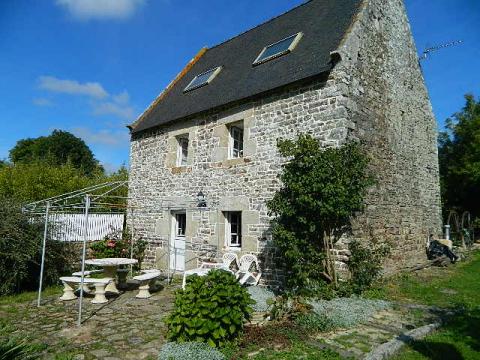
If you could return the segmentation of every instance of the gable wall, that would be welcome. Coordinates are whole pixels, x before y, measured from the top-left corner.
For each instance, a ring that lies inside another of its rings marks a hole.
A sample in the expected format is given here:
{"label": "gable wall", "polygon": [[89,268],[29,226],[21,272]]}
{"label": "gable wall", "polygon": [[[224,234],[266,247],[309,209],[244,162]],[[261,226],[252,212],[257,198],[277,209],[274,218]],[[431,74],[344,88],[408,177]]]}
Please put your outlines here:
{"label": "gable wall", "polygon": [[378,184],[369,195],[365,214],[356,221],[355,235],[364,239],[390,241],[393,247],[392,259],[388,263],[390,270],[414,264],[425,259],[425,243],[429,234],[439,235],[441,231],[441,213],[437,145],[437,126],[418,61],[417,51],[412,36],[404,5],[402,0],[365,0],[363,9],[340,50],[344,59],[335,70],[342,74],[348,85],[348,92],[342,101],[348,110],[349,116],[356,125],[353,135],[366,143],[372,157],[372,168]]}

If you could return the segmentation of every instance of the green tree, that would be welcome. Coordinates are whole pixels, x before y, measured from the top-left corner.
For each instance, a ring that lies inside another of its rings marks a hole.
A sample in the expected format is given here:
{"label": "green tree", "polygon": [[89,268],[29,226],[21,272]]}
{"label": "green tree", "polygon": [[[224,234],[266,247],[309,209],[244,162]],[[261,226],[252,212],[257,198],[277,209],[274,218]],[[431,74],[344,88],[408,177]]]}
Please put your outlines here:
{"label": "green tree", "polygon": [[103,170],[94,156],[92,152],[83,140],[66,131],[55,130],[48,136],[44,136],[33,139],[30,138],[19,140],[15,146],[10,151],[10,160],[15,164],[24,163],[45,162],[52,165],[61,165],[70,164],[81,171],[85,174],[90,175]]}
{"label": "green tree", "polygon": [[[39,217],[38,221],[34,221],[21,211],[20,203],[11,199],[0,197],[0,296],[22,291],[36,289],[38,285],[41,256],[41,250],[43,235],[43,219]],[[46,251],[44,281],[45,286],[57,284],[60,276],[71,273],[71,265],[75,255],[74,249],[68,244],[55,241],[48,241]]]}
{"label": "green tree", "polygon": [[442,195],[444,214],[447,215],[450,210],[465,211],[470,211],[474,217],[480,216],[480,101],[476,101],[474,95],[465,95],[466,103],[463,109],[451,118],[447,119],[446,126],[446,131],[441,133],[439,139],[439,155]]}
{"label": "green tree", "polygon": [[287,272],[285,285],[291,290],[321,286],[326,281],[335,281],[335,274],[331,252],[334,243],[348,228],[352,216],[363,208],[365,191],[373,182],[367,171],[367,158],[359,144],[351,143],[339,148],[323,149],[317,140],[308,135],[300,135],[298,140],[279,140],[278,147],[281,155],[290,159],[284,166],[280,176],[283,186],[267,204],[271,215],[276,216],[272,223],[273,240],[280,253]]}
{"label": "green tree", "polygon": [[0,170],[0,196],[12,198],[22,202],[30,202],[40,200],[65,193],[84,188],[93,184],[106,181],[105,175],[100,174],[96,177],[89,177],[83,174],[70,164],[60,166],[56,166],[44,163],[35,163],[27,164],[19,163],[21,164],[7,166]]}

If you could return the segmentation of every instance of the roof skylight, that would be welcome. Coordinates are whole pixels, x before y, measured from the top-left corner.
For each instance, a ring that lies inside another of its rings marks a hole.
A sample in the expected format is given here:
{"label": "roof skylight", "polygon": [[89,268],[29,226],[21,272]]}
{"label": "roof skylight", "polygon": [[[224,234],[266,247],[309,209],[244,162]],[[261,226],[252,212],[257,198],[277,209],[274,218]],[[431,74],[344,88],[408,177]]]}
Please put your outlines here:
{"label": "roof skylight", "polygon": [[301,32],[290,36],[284,39],[272,44],[267,46],[262,50],[260,54],[254,62],[253,65],[258,65],[278,57],[289,53],[293,50],[301,39],[303,35]]}
{"label": "roof skylight", "polygon": [[193,78],[193,79],[187,86],[184,90],[184,92],[186,92],[194,90],[209,84],[221,70],[222,68],[223,67],[219,67],[212,69],[198,75]]}

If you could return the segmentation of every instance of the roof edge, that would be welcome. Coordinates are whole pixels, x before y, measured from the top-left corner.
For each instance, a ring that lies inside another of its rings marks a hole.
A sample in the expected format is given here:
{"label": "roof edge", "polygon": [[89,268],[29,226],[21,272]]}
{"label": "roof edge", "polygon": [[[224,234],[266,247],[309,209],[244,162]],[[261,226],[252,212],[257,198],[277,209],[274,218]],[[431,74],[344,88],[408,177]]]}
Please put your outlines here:
{"label": "roof edge", "polygon": [[145,117],[153,111],[153,110],[168,93],[180,79],[182,79],[185,75],[199,60],[207,51],[209,47],[204,47],[198,51],[198,52],[166,87],[155,99],[139,117],[131,124],[126,127],[131,130],[129,131],[133,131]]}

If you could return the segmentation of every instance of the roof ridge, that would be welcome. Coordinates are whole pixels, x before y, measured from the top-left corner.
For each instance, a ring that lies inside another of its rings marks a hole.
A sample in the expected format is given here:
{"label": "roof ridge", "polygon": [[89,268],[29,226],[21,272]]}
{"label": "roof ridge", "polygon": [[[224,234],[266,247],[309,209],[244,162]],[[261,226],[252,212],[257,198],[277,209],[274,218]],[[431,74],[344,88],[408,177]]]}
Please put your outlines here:
{"label": "roof ridge", "polygon": [[215,48],[225,44],[249,32],[268,23],[293,11],[308,4],[309,3],[315,1],[313,0],[307,0],[302,3],[278,15],[255,26],[236,35],[213,46],[208,48],[208,50],[211,50]]}

